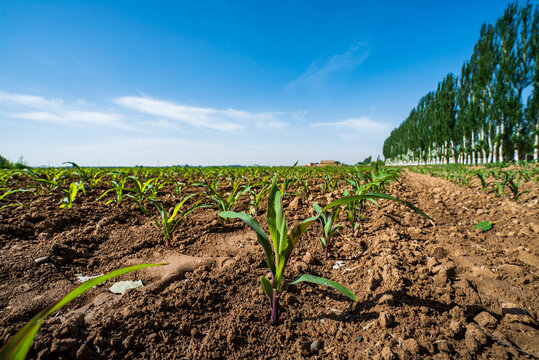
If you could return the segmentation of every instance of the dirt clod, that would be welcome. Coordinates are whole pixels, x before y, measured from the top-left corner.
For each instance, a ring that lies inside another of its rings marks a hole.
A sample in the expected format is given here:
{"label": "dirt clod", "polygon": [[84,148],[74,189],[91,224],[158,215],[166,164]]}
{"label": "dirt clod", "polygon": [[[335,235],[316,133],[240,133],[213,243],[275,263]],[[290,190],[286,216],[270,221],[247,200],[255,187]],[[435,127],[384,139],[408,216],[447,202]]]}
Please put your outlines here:
{"label": "dirt clod", "polygon": [[390,328],[394,321],[394,317],[391,313],[385,312],[381,312],[379,316],[379,323],[382,328]]}
{"label": "dirt clod", "polygon": [[481,313],[474,317],[474,321],[480,326],[486,328],[495,328],[498,322],[496,318],[486,311],[481,312]]}

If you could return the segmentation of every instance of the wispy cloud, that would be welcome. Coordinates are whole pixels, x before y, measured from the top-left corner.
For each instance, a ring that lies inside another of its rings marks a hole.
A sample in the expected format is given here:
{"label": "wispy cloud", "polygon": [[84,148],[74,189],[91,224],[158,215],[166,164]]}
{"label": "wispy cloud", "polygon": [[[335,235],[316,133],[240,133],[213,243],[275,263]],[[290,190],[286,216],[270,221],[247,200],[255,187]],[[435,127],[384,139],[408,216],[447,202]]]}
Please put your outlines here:
{"label": "wispy cloud", "polygon": [[48,109],[61,107],[64,103],[62,99],[47,99],[41,96],[30,95],[22,94],[16,94],[0,91],[0,104],[7,104],[23,106],[37,108],[44,108]]}
{"label": "wispy cloud", "polygon": [[72,126],[78,126],[82,125],[91,126],[101,126],[132,130],[136,130],[136,128],[124,122],[124,118],[122,114],[112,112],[96,111],[89,109],[87,104],[79,101],[73,104],[67,104],[61,99],[50,99],[40,96],[0,92],[0,104],[1,108],[0,115],[11,119],[15,119],[58,124]]}
{"label": "wispy cloud", "polygon": [[386,135],[393,127],[392,125],[385,123],[375,121],[366,116],[362,116],[357,118],[352,118],[334,122],[320,122],[312,124],[313,127],[324,127],[343,128],[348,129],[366,134],[381,135]]}
{"label": "wispy cloud", "polygon": [[200,127],[227,132],[237,132],[253,125],[264,128],[281,128],[287,125],[278,118],[283,114],[279,112],[249,112],[241,110],[231,109],[219,109],[208,107],[200,107],[188,106],[168,101],[146,97],[127,96],[114,99],[114,103],[132,110],[145,114],[179,122],[196,127]]}
{"label": "wispy cloud", "polygon": [[296,119],[296,113],[270,112],[252,112],[230,108],[220,109],[209,107],[196,107],[144,96],[126,96],[113,99],[112,104],[98,105],[82,100],[67,103],[62,99],[54,99],[33,95],[8,93],[0,91],[0,117],[15,120],[22,120],[76,127],[87,126],[116,128],[138,132],[152,131],[158,129],[179,130],[184,126],[189,126],[196,130],[203,128],[219,132],[234,133],[249,129],[278,130],[288,126],[286,119]]}
{"label": "wispy cloud", "polygon": [[350,72],[354,70],[365,61],[369,54],[369,48],[367,43],[363,42],[359,42],[350,46],[348,50],[343,53],[336,54],[328,58],[321,58],[317,59],[309,66],[305,72],[286,86],[287,90],[303,87],[312,88],[319,87],[329,79],[333,75],[339,73]]}

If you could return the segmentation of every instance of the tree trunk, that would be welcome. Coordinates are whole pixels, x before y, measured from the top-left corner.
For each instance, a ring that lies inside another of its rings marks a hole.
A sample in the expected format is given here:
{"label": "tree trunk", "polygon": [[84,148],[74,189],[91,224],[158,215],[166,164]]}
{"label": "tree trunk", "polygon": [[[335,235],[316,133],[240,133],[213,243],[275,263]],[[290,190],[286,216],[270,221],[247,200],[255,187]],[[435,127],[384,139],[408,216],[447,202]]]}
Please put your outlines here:
{"label": "tree trunk", "polygon": [[539,162],[539,119],[536,119],[536,130],[534,146],[534,161],[535,163]]}
{"label": "tree trunk", "polygon": [[475,135],[474,131],[472,131],[471,140],[471,150],[472,148],[471,157],[472,158],[471,160],[473,165],[477,164],[476,163],[475,156]]}
{"label": "tree trunk", "polygon": [[504,161],[503,149],[504,141],[504,125],[505,125],[504,121],[505,121],[503,117],[502,116],[502,121],[500,125],[500,137],[499,156],[499,161],[502,162]]}
{"label": "tree trunk", "polygon": [[488,146],[489,150],[488,157],[488,163],[492,163],[493,162],[494,152],[493,142],[491,136],[489,136],[488,139]]}

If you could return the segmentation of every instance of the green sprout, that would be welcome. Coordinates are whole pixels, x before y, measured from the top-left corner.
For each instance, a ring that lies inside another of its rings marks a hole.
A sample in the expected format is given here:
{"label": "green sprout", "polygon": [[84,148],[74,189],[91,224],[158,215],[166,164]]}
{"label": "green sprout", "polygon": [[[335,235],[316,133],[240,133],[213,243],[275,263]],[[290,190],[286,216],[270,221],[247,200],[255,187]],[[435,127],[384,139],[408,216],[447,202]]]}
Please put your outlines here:
{"label": "green sprout", "polygon": [[312,205],[317,214],[322,225],[323,229],[323,236],[319,238],[323,248],[324,252],[324,256],[327,261],[330,237],[334,234],[337,229],[344,225],[337,225],[333,226],[334,221],[339,216],[340,207],[338,206],[334,207],[330,213],[322,212],[322,209],[316,202]]}
{"label": "green sprout", "polygon": [[[254,184],[249,187],[247,191],[251,195],[250,204],[249,202],[251,216],[257,216],[263,200],[264,200],[270,189],[270,184],[261,182],[261,183]],[[258,191],[254,188],[258,186],[262,186]]]}
{"label": "green sprout", "polygon": [[71,209],[73,205],[74,201],[79,190],[82,190],[84,193],[84,189],[83,184],[75,182],[71,182],[68,189],[62,189],[66,196],[62,199],[60,207],[61,208]]}
{"label": "green sprout", "polygon": [[[266,257],[266,263],[271,273],[271,280],[265,276],[261,276],[261,285],[264,292],[269,299],[272,310],[272,322],[274,326],[278,326],[279,316],[279,298],[289,285],[297,284],[304,281],[331,287],[337,290],[354,301],[358,301],[356,297],[352,292],[342,285],[330,280],[316,276],[304,274],[293,281],[288,283],[284,282],[284,276],[285,270],[291,255],[300,238],[310,225],[320,217],[314,216],[303,221],[287,232],[287,225],[284,213],[281,206],[282,195],[277,186],[277,177],[275,175],[269,195],[269,202],[266,217],[271,239],[271,243],[264,231],[251,215],[244,212],[234,212],[228,211],[219,213],[220,216],[226,219],[238,218],[242,220],[257,233],[257,240],[264,250]],[[322,210],[324,211],[328,210],[328,206]]]}
{"label": "green sprout", "polygon": [[163,205],[159,203],[154,200],[151,201],[157,209],[159,213],[160,217],[157,221],[154,218],[154,222],[164,235],[166,246],[168,249],[170,246],[170,242],[173,236],[173,234],[177,228],[181,220],[182,220],[190,213],[199,208],[206,207],[209,205],[200,205],[201,200],[197,201],[194,205],[185,211],[180,214],[179,213],[186,201],[197,194],[192,194],[185,197],[181,202],[176,205],[170,214],[165,210]]}
{"label": "green sprout", "polygon": [[107,274],[89,280],[80,285],[61,299],[61,300],[40,312],[33,318],[0,349],[0,359],[11,360],[24,360],[30,349],[36,335],[46,318],[67,304],[93,287],[106,281],[124,274],[148,267],[165,265],[167,264],[142,264],[131,266],[116,270]]}

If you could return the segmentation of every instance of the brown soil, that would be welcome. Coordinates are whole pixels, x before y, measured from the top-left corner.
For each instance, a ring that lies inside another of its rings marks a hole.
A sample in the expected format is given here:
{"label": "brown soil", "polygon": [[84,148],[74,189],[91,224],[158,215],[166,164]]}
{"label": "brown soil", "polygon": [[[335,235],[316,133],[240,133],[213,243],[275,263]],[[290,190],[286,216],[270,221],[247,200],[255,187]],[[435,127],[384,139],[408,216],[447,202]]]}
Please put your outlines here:
{"label": "brown soil", "polygon": [[[359,230],[354,235],[347,224],[332,242],[329,259],[325,262],[319,241],[320,225],[315,223],[302,238],[286,273],[288,280],[307,272],[340,282],[355,292],[359,300],[354,303],[331,289],[305,284],[291,286],[281,299],[280,325],[271,326],[269,304],[260,287],[259,276],[267,274],[263,252],[254,234],[240,222],[221,223],[213,209],[199,209],[182,224],[170,249],[165,249],[163,238],[151,219],[128,202],[118,207],[88,200],[102,193],[96,190],[77,202],[71,210],[59,209],[55,198],[18,193],[20,201],[31,201],[30,208],[8,208],[0,212],[0,346],[39,311],[77,286],[77,274],[96,275],[129,265],[147,262],[165,262],[169,265],[128,274],[118,280],[142,279],[145,286],[118,296],[107,291],[113,281],[92,289],[47,320],[37,336],[30,357],[42,359],[276,359],[288,358],[383,359],[521,359],[539,356],[539,271],[539,246],[538,185],[525,184],[532,190],[516,202],[425,175],[406,172],[405,178],[390,187],[390,195],[411,201],[434,218],[436,223],[425,220],[399,204],[381,201],[380,207],[370,206]],[[312,201],[293,202],[287,218],[293,223],[310,216],[312,202],[326,203],[338,195],[315,192]],[[498,221],[488,233],[472,229],[481,220]],[[35,258],[48,256],[50,260],[37,265]],[[292,195],[284,201],[285,208],[293,199]],[[246,209],[245,201],[236,210]],[[264,225],[263,215],[256,218]]]}

